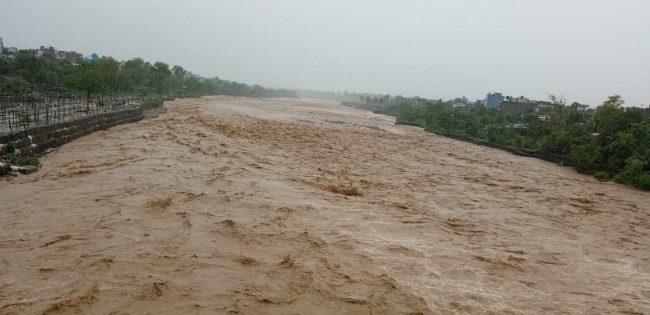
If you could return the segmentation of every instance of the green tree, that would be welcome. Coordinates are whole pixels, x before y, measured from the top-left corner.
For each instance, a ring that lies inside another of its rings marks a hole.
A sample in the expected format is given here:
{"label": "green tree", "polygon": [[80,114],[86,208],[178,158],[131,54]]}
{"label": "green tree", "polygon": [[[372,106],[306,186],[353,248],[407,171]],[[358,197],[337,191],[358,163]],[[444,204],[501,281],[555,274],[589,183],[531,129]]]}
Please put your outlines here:
{"label": "green tree", "polygon": [[33,87],[42,68],[43,64],[43,59],[37,56],[35,52],[31,50],[20,50],[15,57],[15,61],[17,72],[16,74],[19,75],[29,82]]}
{"label": "green tree", "polygon": [[116,96],[118,90],[122,84],[121,81],[124,77],[120,75],[120,65],[117,61],[110,57],[102,57],[99,61],[97,66],[98,70],[101,74],[102,79],[104,86],[104,90],[108,91],[110,97]]}
{"label": "green tree", "polygon": [[622,131],[616,133],[614,139],[605,149],[607,153],[607,164],[609,169],[613,171],[618,172],[625,166],[625,161],[630,157],[634,155],[637,147],[637,142],[633,135],[628,132]]}
{"label": "green tree", "polygon": [[609,97],[602,105],[597,108],[594,119],[596,124],[596,131],[609,136],[613,135],[617,131],[623,129],[624,119],[624,110],[622,106],[624,102],[620,95],[615,95]]}
{"label": "green tree", "polygon": [[171,72],[172,70],[171,86],[174,92],[179,93],[183,92],[183,87],[185,83],[185,79],[187,75],[187,72],[183,67],[176,65],[172,67]]}
{"label": "green tree", "polygon": [[103,90],[104,86],[103,76],[99,68],[98,63],[90,62],[83,62],[78,65],[72,85],[76,90],[84,92],[86,94],[86,98],[89,99],[94,95],[101,92]]}
{"label": "green tree", "polygon": [[27,91],[29,84],[26,80],[19,76],[14,76],[16,77],[12,77],[6,81],[5,85],[5,89],[12,93],[17,94],[22,94]]}
{"label": "green tree", "polygon": [[0,77],[10,75],[15,71],[15,61],[11,59],[0,58]]}
{"label": "green tree", "polygon": [[172,73],[167,64],[162,62],[155,62],[152,68],[152,82],[154,87],[160,96],[167,91],[168,82],[170,77],[171,77]]}
{"label": "green tree", "polygon": [[636,157],[631,157],[626,161],[624,170],[614,177],[615,181],[625,184],[629,184],[643,189],[650,190],[650,172],[647,171],[648,163],[647,161],[644,161]]}
{"label": "green tree", "polygon": [[570,153],[571,147],[573,141],[571,135],[567,131],[561,130],[555,130],[550,136],[545,138],[541,147],[543,151],[553,153],[562,154],[566,154]]}
{"label": "green tree", "polygon": [[186,81],[187,93],[191,96],[199,96],[203,94],[205,85],[203,83],[202,79],[195,75],[189,75]]}
{"label": "green tree", "polygon": [[574,145],[571,150],[571,162],[573,166],[578,172],[590,174],[599,168],[600,157],[601,155],[598,147],[590,144],[584,144],[580,145]]}
{"label": "green tree", "polygon": [[126,61],[122,67],[122,71],[125,75],[128,82],[129,80],[129,85],[138,87],[143,93],[146,93],[145,89],[151,85],[151,76],[152,68],[150,63],[146,62],[140,58],[136,58]]}

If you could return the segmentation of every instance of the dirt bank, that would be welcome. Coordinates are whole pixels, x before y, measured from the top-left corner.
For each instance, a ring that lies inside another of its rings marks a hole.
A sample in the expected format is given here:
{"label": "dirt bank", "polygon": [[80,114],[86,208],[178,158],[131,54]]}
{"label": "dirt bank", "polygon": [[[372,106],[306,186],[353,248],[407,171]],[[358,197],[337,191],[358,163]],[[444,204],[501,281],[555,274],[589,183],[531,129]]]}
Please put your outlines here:
{"label": "dirt bank", "polygon": [[43,159],[43,169],[36,174],[0,181],[0,314],[91,314],[226,313],[265,314],[364,314],[427,313],[528,314],[533,313],[650,314],[650,194],[610,183],[602,183],[553,164],[428,134],[413,128],[394,125],[390,118],[325,102],[302,100],[263,100],[217,97],[169,102],[168,113],[157,118],[101,131],[68,144]]}

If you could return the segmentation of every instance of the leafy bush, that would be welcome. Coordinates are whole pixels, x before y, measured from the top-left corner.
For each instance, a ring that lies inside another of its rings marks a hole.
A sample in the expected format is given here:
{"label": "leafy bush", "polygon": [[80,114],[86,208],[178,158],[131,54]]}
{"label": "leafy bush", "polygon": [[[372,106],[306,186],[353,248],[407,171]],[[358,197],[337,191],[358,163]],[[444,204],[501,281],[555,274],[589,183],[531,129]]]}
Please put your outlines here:
{"label": "leafy bush", "polygon": [[10,162],[12,165],[31,166],[37,166],[41,163],[37,157],[33,156],[20,155],[15,153],[9,153],[8,155],[7,153],[7,158]]}
{"label": "leafy bush", "polygon": [[632,185],[639,188],[650,190],[650,172],[644,172],[644,168],[647,166],[647,162],[637,158],[638,157],[632,157],[627,159],[623,171],[618,174],[614,177],[614,180],[619,183]]}
{"label": "leafy bush", "polygon": [[598,171],[593,174],[593,175],[597,180],[602,181],[606,181],[610,179],[610,175],[608,172],[602,171]]}
{"label": "leafy bush", "polygon": [[568,154],[572,143],[571,135],[565,131],[560,130],[554,132],[549,136],[544,138],[541,142],[541,149],[546,152],[551,152],[561,154]]}
{"label": "leafy bush", "polygon": [[163,97],[151,96],[143,99],[143,106],[146,108],[157,108],[162,106],[166,99]]}
{"label": "leafy bush", "polygon": [[601,155],[597,147],[590,144],[585,144],[581,145],[576,145],[572,147],[571,154],[571,162],[573,166],[578,172],[585,173],[589,174],[598,169],[600,159]]}

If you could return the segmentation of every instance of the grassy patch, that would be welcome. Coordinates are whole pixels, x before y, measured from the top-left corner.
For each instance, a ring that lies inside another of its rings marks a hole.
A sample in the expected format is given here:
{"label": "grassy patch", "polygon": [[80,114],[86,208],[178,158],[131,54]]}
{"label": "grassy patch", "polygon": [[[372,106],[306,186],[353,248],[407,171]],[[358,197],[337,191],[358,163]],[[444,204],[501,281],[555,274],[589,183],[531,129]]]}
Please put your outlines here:
{"label": "grassy patch", "polygon": [[7,153],[7,158],[10,162],[12,165],[29,166],[36,166],[40,165],[40,162],[38,158],[34,156],[25,156],[14,153],[9,153],[8,155]]}
{"label": "grassy patch", "polygon": [[[160,96],[148,96],[150,97],[145,97],[143,100],[143,104],[145,108],[157,108],[162,106],[165,101],[169,100],[168,98]],[[173,100],[173,99],[174,98],[170,99]]]}

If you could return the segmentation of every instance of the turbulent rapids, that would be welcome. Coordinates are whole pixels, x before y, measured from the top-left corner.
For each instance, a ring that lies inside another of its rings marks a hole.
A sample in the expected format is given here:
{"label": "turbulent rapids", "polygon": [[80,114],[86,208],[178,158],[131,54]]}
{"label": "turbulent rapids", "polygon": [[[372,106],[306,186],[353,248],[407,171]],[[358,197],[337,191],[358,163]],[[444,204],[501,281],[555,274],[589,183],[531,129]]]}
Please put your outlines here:
{"label": "turbulent rapids", "polygon": [[167,102],[168,113],[157,118],[111,128],[74,141],[42,159],[43,169],[32,175],[0,180],[0,314],[84,313],[113,314],[169,313],[320,314],[480,313],[491,314],[570,313],[650,314],[650,193],[604,182],[546,162],[433,135],[412,127],[395,125],[391,118],[323,101],[300,99],[257,99],[226,97],[211,97]]}

